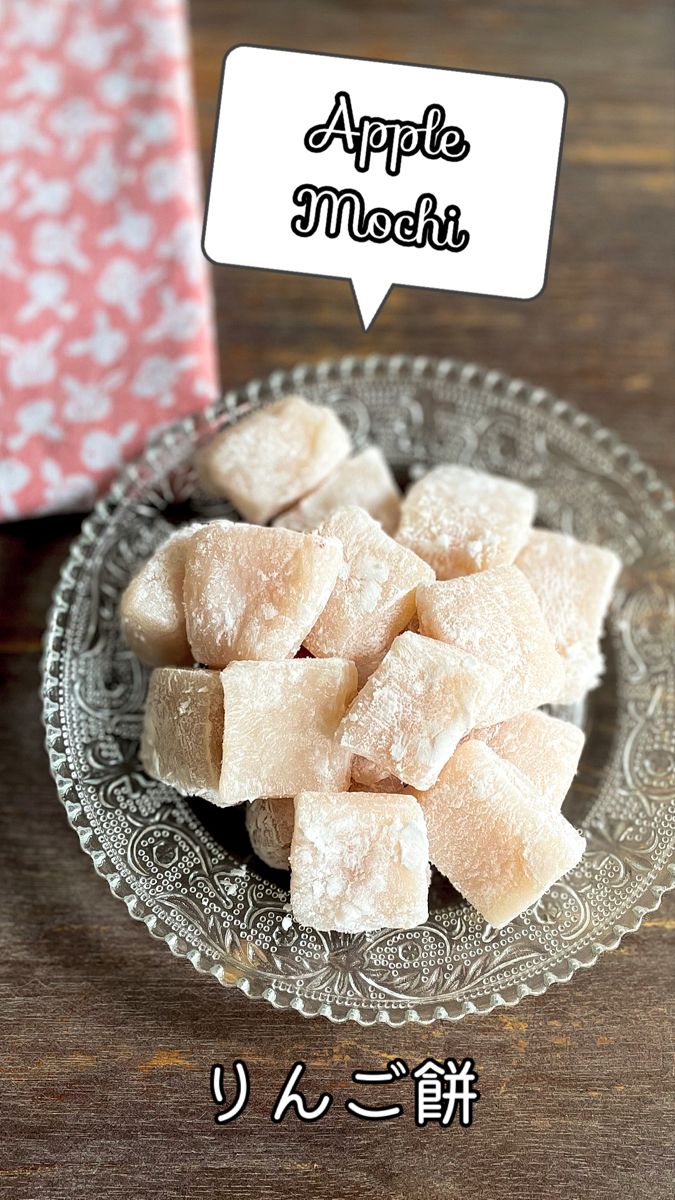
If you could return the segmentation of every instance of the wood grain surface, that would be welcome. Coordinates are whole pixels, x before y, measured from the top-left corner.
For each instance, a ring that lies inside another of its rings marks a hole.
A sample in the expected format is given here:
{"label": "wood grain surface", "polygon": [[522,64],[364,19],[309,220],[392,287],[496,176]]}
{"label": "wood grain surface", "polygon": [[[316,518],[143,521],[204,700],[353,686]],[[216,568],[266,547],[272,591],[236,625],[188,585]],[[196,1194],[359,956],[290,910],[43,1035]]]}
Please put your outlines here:
{"label": "wood grain surface", "polygon": [[[0,528],[0,668],[4,704],[0,733],[0,1030],[0,1195],[16,1200],[243,1198],[315,1197],[319,1200],[600,1197],[666,1199],[675,1191],[675,1098],[672,1037],[675,905],[672,893],[634,936],[568,983],[508,1010],[454,1024],[394,1031],[303,1020],[222,989],[156,944],[96,876],[66,823],[42,750],[38,694],[39,646],[51,590],[79,520],[70,516]],[[347,283],[221,268],[215,270],[223,384],[230,386],[296,361],[370,351],[448,354],[500,368],[558,391],[613,428],[672,484],[675,479],[673,228],[673,9],[668,0],[565,0],[548,4],[525,0],[475,4],[404,0],[362,4],[354,0],[192,0],[191,14],[202,148],[208,160],[222,54],[233,44],[248,42],[554,78],[569,92],[569,114],[548,287],[542,298],[528,304],[412,290],[395,291],[369,334],[361,333]],[[415,1129],[409,1081],[392,1086],[407,1112],[389,1123],[357,1121],[345,1111],[353,1069],[381,1069],[395,1055],[414,1065],[428,1056],[475,1057],[482,1094],[471,1129]],[[210,1064],[247,1061],[253,1085],[249,1108],[232,1126],[217,1128],[208,1088]],[[303,1125],[290,1113],[278,1127],[269,1121],[274,1099],[292,1062],[305,1060],[307,1099],[332,1091],[335,1103],[320,1123]]]}

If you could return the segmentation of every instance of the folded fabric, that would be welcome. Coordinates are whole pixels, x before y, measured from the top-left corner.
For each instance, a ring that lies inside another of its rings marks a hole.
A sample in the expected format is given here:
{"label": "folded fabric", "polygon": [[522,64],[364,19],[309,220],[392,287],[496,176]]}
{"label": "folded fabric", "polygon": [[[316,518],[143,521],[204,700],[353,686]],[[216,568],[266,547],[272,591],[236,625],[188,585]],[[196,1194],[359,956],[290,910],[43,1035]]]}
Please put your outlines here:
{"label": "folded fabric", "polygon": [[137,454],[160,427],[215,397],[217,389],[216,356],[207,265],[200,249],[201,208],[183,3],[175,0],[12,0],[0,14],[0,519],[59,510],[88,508],[125,460]]}

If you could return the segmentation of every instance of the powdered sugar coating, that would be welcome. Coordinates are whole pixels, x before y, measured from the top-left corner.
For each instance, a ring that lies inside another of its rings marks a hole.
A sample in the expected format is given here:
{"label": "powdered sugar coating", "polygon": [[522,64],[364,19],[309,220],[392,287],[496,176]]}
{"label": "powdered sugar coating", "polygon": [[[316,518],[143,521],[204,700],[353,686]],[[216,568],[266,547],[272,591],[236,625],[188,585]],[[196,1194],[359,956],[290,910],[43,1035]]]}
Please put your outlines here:
{"label": "powdered sugar coating", "polygon": [[431,470],[410,488],[403,502],[397,540],[411,549],[432,566],[438,578],[444,580],[484,570],[503,563],[512,563],[526,540],[536,511],[536,497],[532,490],[519,483],[459,465],[441,465]]}
{"label": "powdered sugar coating", "polygon": [[175,530],[134,576],[123,593],[120,604],[120,619],[122,632],[127,644],[140,660],[150,666],[188,666],[194,661],[188,641],[183,603],[183,584],[186,553],[189,539],[201,525],[194,523]]}
{"label": "powdered sugar coating", "polygon": [[411,632],[405,632],[396,638],[383,661],[362,689],[340,725],[338,735],[341,745],[371,760],[377,767],[420,789],[428,788],[434,783],[463,735],[476,725],[476,714],[484,709],[488,696],[501,682],[499,672],[460,650]]}
{"label": "powdered sugar coating", "polygon": [[218,528],[214,523],[196,532],[189,544],[185,565],[184,598],[188,637],[195,660],[214,667],[224,667],[229,661],[243,659],[281,659],[293,656],[321,613],[333,589],[343,560],[341,542],[314,534],[267,528],[241,523]]}
{"label": "powdered sugar coating", "polygon": [[397,794],[405,790],[406,785],[398,778],[361,755],[355,755],[352,764],[352,786],[351,790]]}
{"label": "powdered sugar coating", "polygon": [[274,869],[288,871],[290,851],[294,822],[294,801],[292,797],[279,798],[257,798],[246,806],[246,828],[254,851],[261,860]]}
{"label": "powdered sugar coating", "polygon": [[291,851],[291,908],[296,921],[315,928],[350,933],[366,932],[382,928],[410,928],[427,921],[429,876],[427,833],[420,806],[412,796],[358,793],[327,794],[304,792],[295,799],[295,823]]}
{"label": "powdered sugar coating", "polygon": [[304,659],[272,662],[232,662],[221,674],[224,697],[224,728],[222,770],[220,785],[221,803],[228,805],[261,797],[287,797],[308,789],[339,791],[348,789],[351,776],[352,754],[338,743],[335,736],[340,721],[356,692],[357,678],[355,665],[342,659]]}
{"label": "powdered sugar coating", "polygon": [[497,754],[518,768],[529,780],[534,787],[539,799],[560,810],[575,775],[585,739],[582,730],[575,725],[535,710],[487,728],[473,730],[470,736],[484,742]]}
{"label": "powdered sugar coating", "polygon": [[197,455],[197,469],[202,484],[209,492],[229,500],[248,521],[264,524],[318,486],[351,453],[350,435],[330,408],[313,404],[298,396],[287,396],[244,418],[212,439]]}
{"label": "powdered sugar coating", "polygon": [[501,928],[533,905],[551,885],[581,860],[586,841],[554,807],[541,801],[527,777],[482,742],[469,739],[459,747],[443,771],[437,785],[418,797],[426,819],[431,861],[492,926]]}
{"label": "powdered sugar coating", "polygon": [[383,531],[376,521],[360,508],[347,507],[338,510],[320,527],[319,534],[326,538],[337,538],[342,543],[344,562],[331,595],[321,615],[305,640],[306,647],[316,656],[325,657],[340,655],[355,660],[362,682],[381,661],[396,635],[405,628],[414,615],[416,591],[419,584],[432,581],[434,577],[431,568],[414,554],[399,545]]}
{"label": "powdered sugar coating", "polygon": [[459,648],[501,671],[501,683],[478,714],[476,724],[491,725],[543,704],[556,701],[562,684],[563,668],[551,634],[532,588],[516,566],[507,565],[453,580],[439,582],[417,589],[417,608],[421,633]]}
{"label": "powdered sugar coating", "polygon": [[223,695],[219,673],[200,669],[179,669],[168,667],[155,669],[151,674],[146,702],[140,750],[141,763],[149,775],[175,788],[182,794],[200,796],[218,804],[223,732]]}
{"label": "powdered sugar coating", "polygon": [[360,507],[370,514],[382,527],[386,533],[393,535],[398,527],[401,503],[401,494],[382,451],[377,446],[369,446],[360,453],[345,461],[317,488],[301,500],[293,508],[276,518],[274,525],[297,530],[317,527],[336,510],[347,505]]}
{"label": "powdered sugar coating", "polygon": [[599,682],[605,668],[599,643],[606,614],[621,567],[619,557],[608,549],[581,542],[569,535],[543,530],[533,530],[527,543],[518,555],[517,565],[527,578],[537,596],[564,664],[564,681],[558,698],[561,703],[575,703]]}

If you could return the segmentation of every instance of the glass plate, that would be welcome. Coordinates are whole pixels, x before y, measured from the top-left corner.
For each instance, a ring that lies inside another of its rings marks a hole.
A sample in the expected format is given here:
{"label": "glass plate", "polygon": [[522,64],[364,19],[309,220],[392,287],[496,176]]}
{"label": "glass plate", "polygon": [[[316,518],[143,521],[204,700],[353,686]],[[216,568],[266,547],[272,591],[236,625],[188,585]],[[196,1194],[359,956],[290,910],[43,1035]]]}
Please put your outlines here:
{"label": "glass plate", "polygon": [[[201,971],[281,1008],[365,1024],[455,1019],[542,992],[618,944],[675,882],[675,684],[674,677],[675,544],[672,497],[636,455],[588,417],[544,391],[480,368],[450,360],[370,357],[298,367],[228,394],[210,411],[173,425],[122,475],[88,518],[66,562],[51,610],[43,666],[44,721],[51,768],[70,821],[98,871],[136,919]],[[403,484],[442,460],[458,461],[519,479],[537,490],[541,524],[614,548],[625,564],[608,623],[605,679],[581,716],[588,736],[579,774],[564,809],[589,840],[585,858],[530,911],[499,932],[489,926],[438,877],[432,886],[430,919],[423,928],[354,936],[321,933],[295,925],[288,914],[287,877],[264,868],[248,849],[240,810],[218,810],[204,802],[190,801],[144,775],[136,755],[148,674],[120,641],[116,613],[120,595],[134,569],[166,535],[168,522],[232,512],[200,495],[190,466],[194,447],[216,430],[290,389],[336,409],[358,446],[371,439],[380,444]]]}

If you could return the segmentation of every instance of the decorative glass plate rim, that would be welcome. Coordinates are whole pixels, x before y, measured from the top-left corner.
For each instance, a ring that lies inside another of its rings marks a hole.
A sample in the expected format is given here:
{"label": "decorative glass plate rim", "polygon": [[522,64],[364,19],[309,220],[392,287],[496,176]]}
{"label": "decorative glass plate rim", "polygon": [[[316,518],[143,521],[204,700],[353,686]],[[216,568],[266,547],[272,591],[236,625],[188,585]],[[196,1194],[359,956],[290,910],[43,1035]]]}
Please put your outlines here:
{"label": "decorative glass plate rim", "polygon": [[629,474],[641,483],[655,508],[666,516],[675,513],[675,496],[650,467],[611,431],[567,401],[546,390],[496,370],[450,358],[381,354],[321,361],[280,370],[229,391],[210,406],[169,425],[137,459],[126,465],[87,517],[64,562],[53,597],[43,643],[42,676],[43,721],[48,758],[58,794],[82,848],[116,897],[124,901],[131,917],[144,923],[154,938],[165,942],[175,957],[186,958],[199,973],[213,975],[223,987],[235,987],[251,998],[264,999],[277,1009],[292,1009],[306,1017],[324,1016],[336,1024],[351,1020],[365,1026],[376,1024],[399,1026],[409,1022],[431,1024],[438,1020],[458,1020],[469,1014],[485,1014],[501,1006],[513,1006],[527,996],[541,995],[550,985],[568,981],[578,969],[591,967],[602,953],[616,948],[625,934],[637,931],[645,915],[657,909],[665,892],[675,887],[675,854],[665,863],[638,898],[598,937],[552,969],[541,969],[526,982],[511,983],[488,995],[483,1004],[462,998],[450,1011],[444,1004],[425,1003],[366,1015],[357,1007],[300,997],[265,985],[252,973],[228,978],[224,968],[177,936],[132,889],[109,860],[77,799],[77,778],[69,772],[67,759],[60,746],[64,729],[58,697],[61,685],[60,654],[65,632],[61,619],[67,613],[76,581],[110,516],[140,478],[142,465],[149,466],[178,439],[193,438],[199,427],[234,409],[239,413],[265,395],[318,382],[347,383],[357,377],[384,377],[394,381],[438,379],[471,386],[494,393],[505,392],[565,423],[599,445]]}

